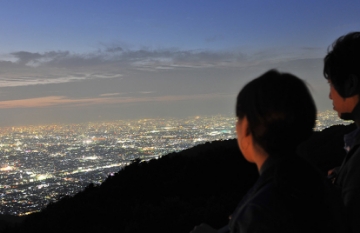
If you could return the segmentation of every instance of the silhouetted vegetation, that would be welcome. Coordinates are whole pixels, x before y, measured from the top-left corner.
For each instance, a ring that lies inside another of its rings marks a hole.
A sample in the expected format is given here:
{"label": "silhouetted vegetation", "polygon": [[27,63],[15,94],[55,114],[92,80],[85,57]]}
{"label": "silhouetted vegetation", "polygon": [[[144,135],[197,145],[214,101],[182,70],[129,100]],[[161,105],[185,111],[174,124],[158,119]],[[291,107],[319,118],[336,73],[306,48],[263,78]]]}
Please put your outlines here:
{"label": "silhouetted vegetation", "polygon": [[[99,187],[91,184],[73,197],[65,197],[55,203],[50,204],[41,212],[29,215],[22,224],[14,227],[3,225],[2,232],[122,232],[126,233],[135,232],[166,232],[179,233],[188,232],[196,225],[205,222],[216,228],[221,227],[228,223],[228,218],[243,196],[257,179],[258,173],[255,166],[246,162],[238,148],[236,139],[224,141],[217,141],[196,146],[190,149],[176,153],[172,153],[159,159],[146,162],[136,161],[108,178]],[[354,126],[334,126],[320,132],[316,132],[311,139],[300,147],[300,153],[316,165],[324,172],[335,166],[339,166],[345,154],[343,150],[343,134],[352,130]]]}

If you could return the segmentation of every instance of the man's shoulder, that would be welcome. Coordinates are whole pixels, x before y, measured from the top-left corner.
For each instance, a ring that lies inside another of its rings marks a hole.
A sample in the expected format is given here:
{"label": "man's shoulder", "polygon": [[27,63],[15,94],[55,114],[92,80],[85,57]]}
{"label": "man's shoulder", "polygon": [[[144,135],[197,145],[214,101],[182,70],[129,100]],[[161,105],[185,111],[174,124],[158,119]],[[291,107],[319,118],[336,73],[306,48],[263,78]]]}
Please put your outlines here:
{"label": "man's shoulder", "polygon": [[348,169],[360,172],[359,166],[360,168],[360,142],[353,147],[347,155],[345,159],[347,160],[343,165],[341,168],[341,170],[345,169],[346,170],[350,170]]}
{"label": "man's shoulder", "polygon": [[356,145],[356,147],[351,150],[347,156],[349,156],[349,157],[346,162],[342,165],[338,173],[336,184],[343,188],[346,186],[348,189],[350,186],[359,187],[360,189],[360,145]]}

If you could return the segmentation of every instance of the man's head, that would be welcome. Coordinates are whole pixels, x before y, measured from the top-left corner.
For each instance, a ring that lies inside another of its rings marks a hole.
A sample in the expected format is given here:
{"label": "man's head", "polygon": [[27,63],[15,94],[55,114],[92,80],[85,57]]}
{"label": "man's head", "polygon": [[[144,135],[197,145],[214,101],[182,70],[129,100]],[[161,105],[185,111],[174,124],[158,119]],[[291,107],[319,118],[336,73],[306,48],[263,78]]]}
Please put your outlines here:
{"label": "man's head", "polygon": [[334,109],[338,112],[339,116],[352,112],[358,101],[358,98],[360,94],[360,32],[352,32],[339,38],[333,43],[324,59],[324,68],[323,73],[325,78],[329,81],[330,87],[330,93],[329,97],[333,100]]}
{"label": "man's head", "polygon": [[333,109],[337,112],[339,117],[345,120],[353,120],[352,112],[359,101],[359,96],[358,94],[348,97],[345,98],[340,95],[330,80],[328,80],[330,86],[330,90],[329,97],[332,101],[333,105]]}
{"label": "man's head", "polygon": [[344,98],[360,94],[360,89],[358,84],[360,84],[360,32],[353,32],[346,35],[342,36],[335,41],[329,49],[327,54],[324,59],[324,69],[323,71],[325,78],[329,80],[333,85],[338,93]]}

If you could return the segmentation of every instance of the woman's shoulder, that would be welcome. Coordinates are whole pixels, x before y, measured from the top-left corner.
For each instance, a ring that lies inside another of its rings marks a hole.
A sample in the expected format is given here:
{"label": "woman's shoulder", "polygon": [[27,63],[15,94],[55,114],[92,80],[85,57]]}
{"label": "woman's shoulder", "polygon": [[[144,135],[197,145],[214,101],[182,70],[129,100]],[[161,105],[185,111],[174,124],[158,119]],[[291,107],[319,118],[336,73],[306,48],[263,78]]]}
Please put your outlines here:
{"label": "woman's shoulder", "polygon": [[254,200],[246,205],[238,219],[233,227],[233,232],[276,232],[280,233],[291,232],[301,232],[295,225],[292,218],[285,212],[280,210],[284,210],[278,205],[276,209],[270,208],[262,203],[258,203]]}
{"label": "woman's shoulder", "polygon": [[326,179],[326,177],[321,174],[321,171],[312,164],[303,158],[296,155],[294,155],[288,158],[281,159],[277,165],[274,172],[274,179],[277,185],[282,186],[297,187],[301,187],[305,189],[312,189],[314,192],[314,188],[323,186]]}

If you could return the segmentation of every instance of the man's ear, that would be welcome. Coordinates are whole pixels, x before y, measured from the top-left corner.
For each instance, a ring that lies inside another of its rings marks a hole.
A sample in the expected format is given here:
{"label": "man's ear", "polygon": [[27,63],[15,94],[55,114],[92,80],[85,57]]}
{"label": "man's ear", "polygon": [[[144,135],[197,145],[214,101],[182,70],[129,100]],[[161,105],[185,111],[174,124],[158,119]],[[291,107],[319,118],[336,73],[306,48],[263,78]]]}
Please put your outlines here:
{"label": "man's ear", "polygon": [[344,90],[345,98],[350,97],[356,95],[360,93],[360,86],[359,77],[353,74],[350,74],[347,80],[344,85]]}

